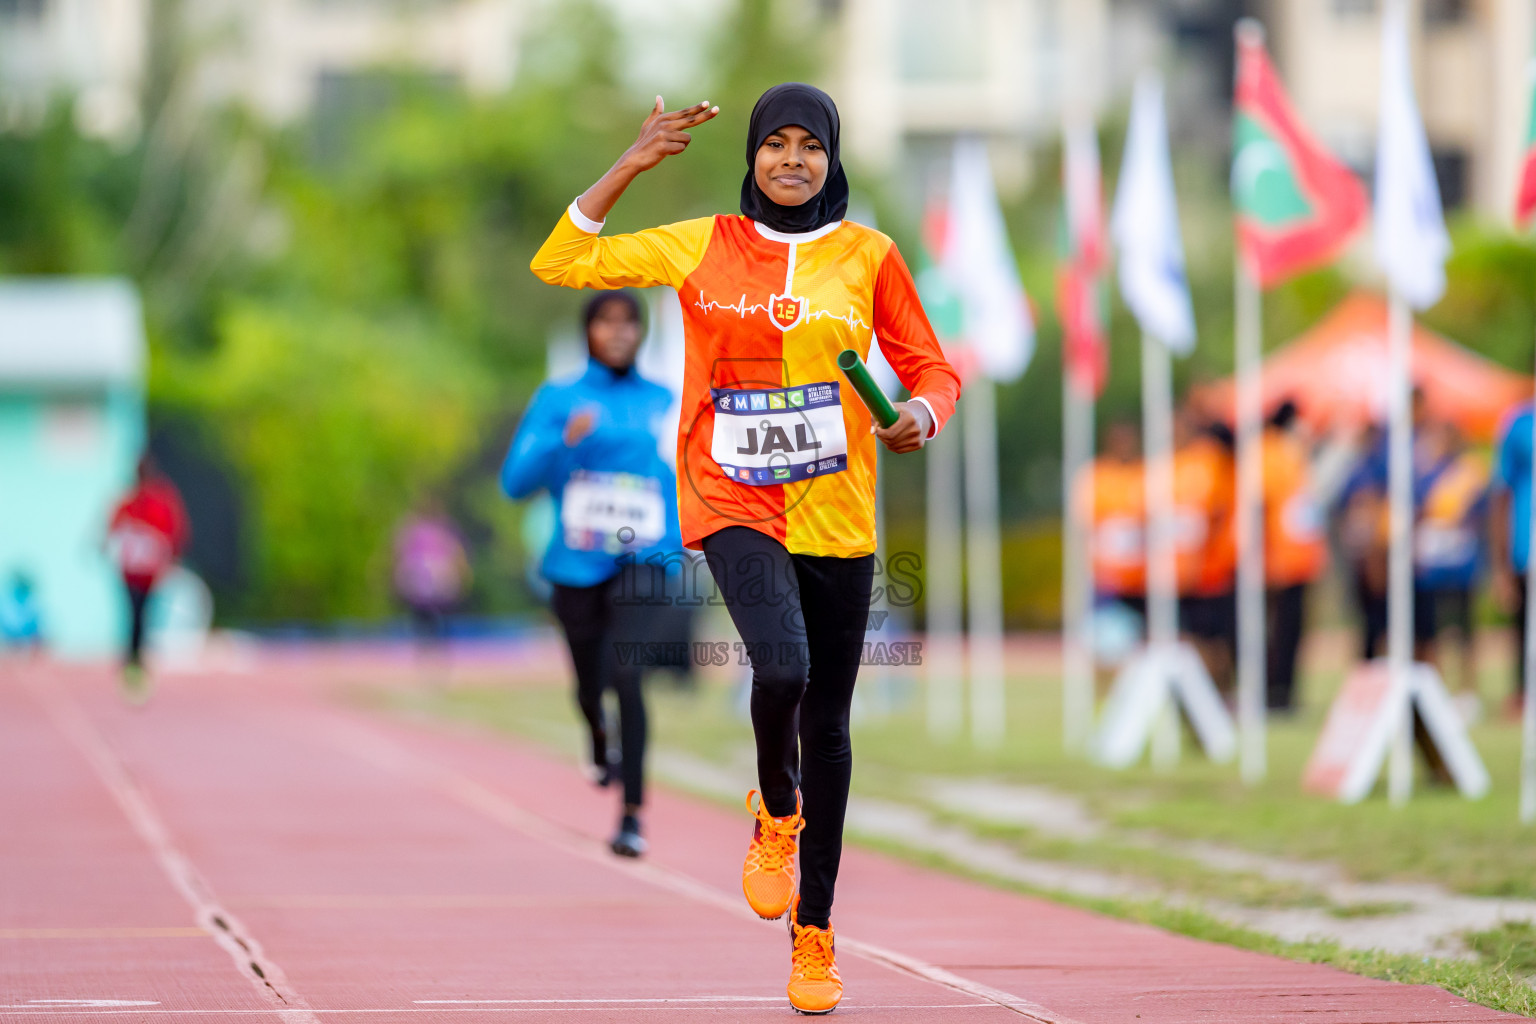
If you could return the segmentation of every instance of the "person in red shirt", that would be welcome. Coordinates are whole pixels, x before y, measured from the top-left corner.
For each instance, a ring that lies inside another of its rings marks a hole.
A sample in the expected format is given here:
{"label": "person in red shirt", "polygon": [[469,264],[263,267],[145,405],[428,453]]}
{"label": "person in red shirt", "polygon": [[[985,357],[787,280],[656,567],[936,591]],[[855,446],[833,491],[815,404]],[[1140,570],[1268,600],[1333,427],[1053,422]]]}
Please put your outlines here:
{"label": "person in red shirt", "polygon": [[145,613],[149,596],[157,582],[183,552],[190,538],[190,528],[181,497],[174,485],[160,473],[147,454],[138,463],[135,487],[118,505],[112,516],[108,532],[108,547],[122,575],[130,606],[130,628],[123,675],[123,695],[131,702],[142,702],[148,694],[142,661]]}

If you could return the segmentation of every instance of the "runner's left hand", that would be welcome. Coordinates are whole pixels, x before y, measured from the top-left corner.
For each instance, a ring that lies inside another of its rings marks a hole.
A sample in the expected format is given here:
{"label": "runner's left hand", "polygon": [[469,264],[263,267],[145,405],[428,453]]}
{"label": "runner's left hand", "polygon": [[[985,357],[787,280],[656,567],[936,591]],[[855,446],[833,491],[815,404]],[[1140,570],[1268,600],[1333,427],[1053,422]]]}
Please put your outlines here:
{"label": "runner's left hand", "polygon": [[921,449],[933,426],[927,407],[919,402],[898,402],[893,404],[898,413],[898,419],[891,427],[875,429],[876,436],[892,453],[903,454]]}

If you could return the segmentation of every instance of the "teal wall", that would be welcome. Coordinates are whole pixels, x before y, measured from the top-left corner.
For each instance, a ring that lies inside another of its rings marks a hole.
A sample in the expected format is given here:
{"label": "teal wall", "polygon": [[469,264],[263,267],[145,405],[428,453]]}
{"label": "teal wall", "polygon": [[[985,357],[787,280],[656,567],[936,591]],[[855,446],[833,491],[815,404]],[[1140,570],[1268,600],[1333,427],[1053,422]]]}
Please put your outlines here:
{"label": "teal wall", "polygon": [[130,484],[145,437],[144,402],[136,387],[117,387],[109,389],[0,391],[0,585],[5,585],[16,568],[31,575],[40,603],[44,641],[52,651],[67,657],[98,657],[115,651],[126,633],[126,610],[120,581],[104,550],[104,537],[110,512]]}

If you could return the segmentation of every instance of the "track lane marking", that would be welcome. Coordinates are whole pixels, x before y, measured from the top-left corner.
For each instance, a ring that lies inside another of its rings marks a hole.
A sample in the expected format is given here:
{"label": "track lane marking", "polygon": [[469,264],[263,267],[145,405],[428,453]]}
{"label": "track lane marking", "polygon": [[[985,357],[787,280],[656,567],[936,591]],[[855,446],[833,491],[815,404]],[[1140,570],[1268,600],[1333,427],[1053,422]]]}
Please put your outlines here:
{"label": "track lane marking", "polygon": [[116,927],[0,928],[0,940],[65,939],[130,939],[153,938],[209,937],[209,932],[204,928],[193,926],[176,927]]}
{"label": "track lane marking", "polygon": [[211,887],[172,840],[170,832],[145,791],[132,778],[103,735],[96,728],[73,699],[59,688],[44,689],[35,679],[28,678],[28,689],[62,735],[74,745],[101,781],[153,855],[166,877],[192,910],[199,927],[229,954],[240,973],[272,1004],[271,1012],[290,1024],[318,1024],[313,1011],[294,990],[279,967],[265,956],[258,942],[217,899]]}
{"label": "track lane marking", "polygon": [[[331,744],[385,770],[414,779],[511,828],[608,869],[625,873],[690,899],[756,922],[757,915],[739,899],[679,871],[645,860],[621,860],[612,856],[604,844],[530,811],[469,776],[445,766],[330,708],[321,708],[313,719],[316,730]],[[1042,1024],[1080,1024],[1037,1003],[1001,989],[966,978],[917,958],[839,933],[838,944],[844,950],[893,971],[915,977],[1008,1010]],[[293,723],[285,719],[281,723],[291,728]]]}
{"label": "track lane marking", "polygon": [[[314,1009],[310,1012],[318,1016],[471,1013],[586,1013],[597,1007],[585,1003],[581,1005],[502,1006],[490,1005],[381,1008]],[[215,1010],[162,1008],[106,1009],[95,1010],[61,1006],[54,1008],[30,1008],[12,1011],[0,1006],[0,1018],[19,1017],[51,1017],[67,1012],[77,1018],[86,1016],[95,1017],[163,1015],[188,1016],[244,1016],[270,1013],[265,1010]],[[710,1005],[635,1005],[618,1000],[598,1004],[615,1009],[624,1009],[636,1013],[712,1012],[725,1009],[741,1012],[773,1013],[781,1018],[784,1013],[783,999],[779,997],[773,1005],[714,1004]],[[844,1000],[838,1007],[842,1010],[877,1011],[917,1011],[965,1009],[1004,1009],[993,1001],[961,1003],[865,1004]]]}

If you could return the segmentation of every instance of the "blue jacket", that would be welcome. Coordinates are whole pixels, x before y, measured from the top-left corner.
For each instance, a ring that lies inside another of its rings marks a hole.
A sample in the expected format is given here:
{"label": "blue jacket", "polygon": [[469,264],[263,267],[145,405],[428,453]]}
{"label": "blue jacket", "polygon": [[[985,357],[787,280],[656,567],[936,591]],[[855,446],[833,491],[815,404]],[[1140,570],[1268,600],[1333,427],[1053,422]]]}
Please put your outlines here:
{"label": "blue jacket", "polygon": [[[541,574],[552,583],[576,587],[592,586],[612,578],[630,557],[641,561],[681,550],[675,476],[658,451],[658,433],[673,399],[669,389],[642,378],[634,368],[619,374],[593,359],[581,376],[544,384],[534,396],[516,432],[501,471],[502,487],[511,498],[520,499],[546,489],[554,500],[555,531],[542,561]],[[572,448],[563,442],[567,421],[579,410],[595,415],[594,428]]]}
{"label": "blue jacket", "polygon": [[1511,493],[1510,511],[1511,567],[1518,572],[1525,572],[1531,548],[1530,524],[1532,491],[1533,410],[1531,403],[1524,403],[1513,411],[1506,420],[1497,449],[1497,471],[1499,483]]}

